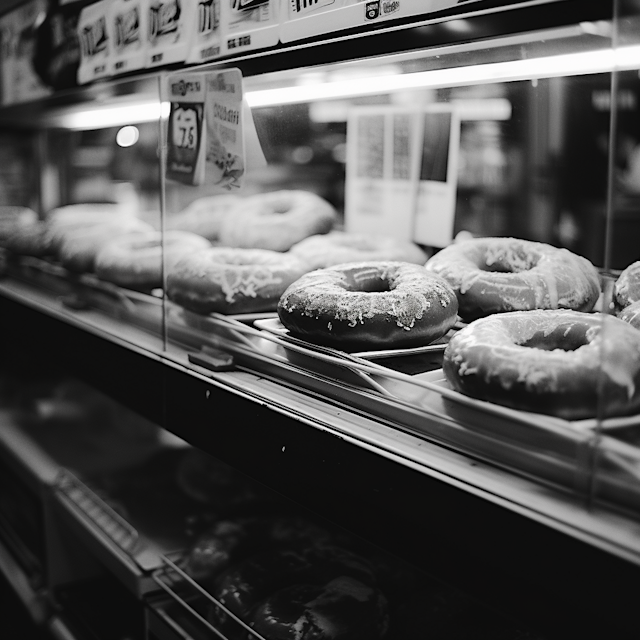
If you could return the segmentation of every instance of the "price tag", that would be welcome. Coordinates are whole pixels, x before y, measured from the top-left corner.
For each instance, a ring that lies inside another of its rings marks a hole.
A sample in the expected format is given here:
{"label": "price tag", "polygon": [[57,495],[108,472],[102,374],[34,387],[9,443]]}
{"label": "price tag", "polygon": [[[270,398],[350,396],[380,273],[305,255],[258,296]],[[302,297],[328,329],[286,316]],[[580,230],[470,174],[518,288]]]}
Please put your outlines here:
{"label": "price tag", "polygon": [[204,74],[177,74],[168,78],[167,85],[168,97],[171,103],[168,127],[166,174],[167,179],[173,180],[192,185],[202,184],[204,176],[204,137],[206,133],[204,122],[205,78]]}

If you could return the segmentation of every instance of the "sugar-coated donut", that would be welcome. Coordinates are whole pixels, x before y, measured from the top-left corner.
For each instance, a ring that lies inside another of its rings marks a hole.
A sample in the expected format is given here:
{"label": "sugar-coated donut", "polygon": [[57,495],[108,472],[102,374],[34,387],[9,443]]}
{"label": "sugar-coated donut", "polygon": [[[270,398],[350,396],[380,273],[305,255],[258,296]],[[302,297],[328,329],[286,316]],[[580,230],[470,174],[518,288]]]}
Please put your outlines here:
{"label": "sugar-coated donut", "polygon": [[36,212],[27,207],[21,206],[0,206],[0,244],[4,243],[9,236],[19,229],[35,224],[38,220],[38,216]]}
{"label": "sugar-coated donut", "polygon": [[381,640],[386,634],[389,624],[388,606],[386,599],[380,590],[347,576],[341,576],[321,586],[309,584],[299,584],[280,590],[260,604],[252,615],[252,627],[262,636],[271,640],[376,640]]}
{"label": "sugar-coated donut", "polygon": [[547,244],[511,238],[475,238],[453,244],[441,250],[426,263],[427,269],[441,275],[452,286],[458,297],[459,313],[463,320],[468,321],[494,313],[522,310],[567,308],[582,311],[591,311],[596,303],[600,294],[599,276],[596,269],[588,260],[565,249],[559,249]]}
{"label": "sugar-coated donut", "polygon": [[615,307],[620,310],[632,304],[640,301],[640,261],[636,261],[623,270],[614,285],[614,289],[613,294]]}
{"label": "sugar-coated donut", "polygon": [[173,215],[167,216],[165,229],[189,231],[204,237],[211,241],[218,240],[223,219],[231,213],[243,200],[240,196],[233,194],[223,194],[219,195],[203,197],[195,200],[181,211]]}
{"label": "sugar-coated donut", "polygon": [[48,227],[44,221],[38,221],[31,224],[19,227],[12,232],[6,239],[5,248],[15,255],[41,257],[45,256],[51,253],[51,246],[48,237]]}
{"label": "sugar-coated donut", "polygon": [[306,271],[306,265],[294,256],[273,251],[257,249],[237,249],[215,247],[183,257],[167,274],[167,295],[173,301],[187,309],[202,314],[214,312],[233,314],[275,310],[278,300],[286,288]]}
{"label": "sugar-coated donut", "polygon": [[371,235],[338,231],[332,231],[326,234],[310,236],[296,244],[290,249],[291,253],[305,260],[312,269],[324,268],[344,263],[364,261],[401,261],[424,265],[427,258],[426,254],[416,244],[381,235]]}
{"label": "sugar-coated donut", "polygon": [[225,246],[245,248],[258,248],[284,252],[303,239],[311,235],[327,233],[334,225],[337,214],[332,205],[315,193],[299,190],[283,190],[247,197],[222,222],[220,232],[220,242]]}
{"label": "sugar-coated donut", "polygon": [[415,264],[388,261],[350,263],[313,271],[301,277],[285,291],[278,305],[278,314],[283,325],[295,336],[312,342],[340,348],[390,348],[426,345],[444,335],[455,324],[458,305],[454,292],[442,278]]}
{"label": "sugar-coated donut", "polygon": [[95,272],[98,277],[124,287],[150,289],[162,287],[163,262],[168,273],[176,262],[185,255],[210,247],[210,242],[205,238],[190,232],[173,230],[164,232],[152,231],[145,233],[128,234],[118,237],[104,245],[98,252],[95,259]]}
{"label": "sugar-coated donut", "polygon": [[612,416],[629,414],[640,410],[640,332],[612,315],[583,313],[569,310],[541,310],[498,314],[474,321],[452,337],[445,350],[443,368],[447,379],[455,389],[467,395],[513,408],[553,415],[570,420],[593,417],[597,415]]}
{"label": "sugar-coated donut", "polygon": [[109,242],[117,238],[130,234],[140,234],[152,232],[153,228],[148,224],[134,217],[119,217],[109,221],[73,229],[64,233],[57,249],[57,256],[63,266],[72,272],[90,272],[94,270],[96,257],[102,248]]}

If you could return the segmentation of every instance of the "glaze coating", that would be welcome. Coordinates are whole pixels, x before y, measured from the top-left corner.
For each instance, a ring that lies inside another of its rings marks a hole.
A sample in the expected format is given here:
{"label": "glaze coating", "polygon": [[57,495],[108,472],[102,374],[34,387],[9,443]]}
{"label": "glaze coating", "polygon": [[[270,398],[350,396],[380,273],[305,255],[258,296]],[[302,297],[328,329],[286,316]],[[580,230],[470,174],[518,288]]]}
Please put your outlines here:
{"label": "glaze coating", "polygon": [[616,317],[605,314],[590,314],[567,310],[539,310],[499,314],[474,321],[454,335],[445,349],[443,369],[447,379],[455,389],[467,395],[513,408],[548,414],[571,420],[595,417],[601,411],[603,416],[626,415],[640,410],[640,333]]}
{"label": "glaze coating", "polygon": [[545,309],[571,309],[581,311],[591,311],[600,296],[600,286],[597,270],[588,260],[565,249],[559,249],[547,244],[510,238],[475,238],[451,245],[442,250],[427,262],[426,268],[440,275],[452,286],[458,298],[460,308],[459,313],[463,320],[469,321],[495,313],[522,310]]}

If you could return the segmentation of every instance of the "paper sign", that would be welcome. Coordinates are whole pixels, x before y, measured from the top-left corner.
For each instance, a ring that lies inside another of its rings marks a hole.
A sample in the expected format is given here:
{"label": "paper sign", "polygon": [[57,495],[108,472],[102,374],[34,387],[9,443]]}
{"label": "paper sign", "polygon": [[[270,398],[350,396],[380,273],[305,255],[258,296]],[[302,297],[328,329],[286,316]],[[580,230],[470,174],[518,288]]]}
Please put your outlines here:
{"label": "paper sign", "polygon": [[420,117],[419,137],[422,141],[422,148],[415,213],[414,241],[424,245],[441,248],[453,242],[453,236],[457,189],[458,163],[460,140],[460,119],[455,109],[448,105],[433,105]]}
{"label": "paper sign", "polygon": [[419,126],[419,114],[413,110],[388,107],[366,107],[351,110],[348,121],[345,229],[350,232],[389,235],[396,238],[409,241],[413,239],[414,210],[417,193],[416,187],[418,175],[418,138],[415,134]]}
{"label": "paper sign", "polygon": [[191,47],[187,57],[187,62],[199,63],[215,59],[222,55],[222,37],[221,6],[222,0],[198,0],[196,10],[191,19],[193,23],[192,31],[193,35]]}
{"label": "paper sign", "polygon": [[151,67],[182,62],[186,60],[191,45],[192,35],[195,29],[195,3],[181,0],[149,0],[149,20],[147,62],[147,66]]}
{"label": "paper sign", "polygon": [[167,134],[166,178],[191,185],[202,184],[204,177],[204,155],[206,130],[204,119],[206,76],[202,73],[176,74],[167,79],[167,97],[171,104]]}
{"label": "paper sign", "polygon": [[207,136],[206,151],[206,180],[208,184],[217,185],[223,189],[230,190],[240,187],[246,168],[244,142],[242,74],[237,68],[207,74],[205,108],[205,116]]}
{"label": "paper sign", "polygon": [[279,18],[280,8],[280,0],[222,0],[222,11],[223,55],[237,54],[247,51],[276,46],[279,41],[280,22]]}
{"label": "paper sign", "polygon": [[108,34],[109,4],[106,0],[100,0],[99,2],[89,5],[82,10],[78,20],[78,37],[80,44],[81,59],[78,71],[78,83],[83,84],[107,76],[111,73],[111,42]]}
{"label": "paper sign", "polygon": [[148,0],[112,0],[109,11],[109,26],[113,43],[112,62],[112,71],[115,75],[146,67],[146,49],[148,25]]}
{"label": "paper sign", "polygon": [[389,106],[353,108],[348,117],[345,229],[351,232],[381,234],[434,247],[444,247],[452,241],[457,189],[457,162],[459,147],[459,117],[451,105],[435,104],[419,109]]}

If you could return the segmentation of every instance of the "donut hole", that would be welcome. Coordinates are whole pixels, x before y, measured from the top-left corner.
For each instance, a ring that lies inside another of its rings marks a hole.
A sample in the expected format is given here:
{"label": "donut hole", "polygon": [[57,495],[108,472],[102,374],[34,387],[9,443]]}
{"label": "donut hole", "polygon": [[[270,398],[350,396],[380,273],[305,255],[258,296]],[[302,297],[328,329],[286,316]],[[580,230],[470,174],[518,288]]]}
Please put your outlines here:
{"label": "donut hole", "polygon": [[560,326],[550,333],[546,333],[541,331],[536,333],[527,340],[519,343],[522,347],[532,348],[546,351],[561,350],[567,352],[575,351],[589,343],[585,327],[572,327]]}
{"label": "donut hole", "polygon": [[539,260],[539,256],[533,253],[528,253],[516,251],[494,255],[485,255],[484,259],[479,266],[480,270],[487,272],[498,273],[518,273],[530,270],[536,266]]}

